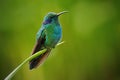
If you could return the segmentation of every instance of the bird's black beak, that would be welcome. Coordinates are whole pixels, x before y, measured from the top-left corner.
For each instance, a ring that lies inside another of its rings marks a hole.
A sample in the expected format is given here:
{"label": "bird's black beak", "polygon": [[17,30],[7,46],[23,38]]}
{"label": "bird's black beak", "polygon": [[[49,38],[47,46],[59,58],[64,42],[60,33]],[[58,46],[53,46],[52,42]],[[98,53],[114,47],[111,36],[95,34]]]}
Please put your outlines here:
{"label": "bird's black beak", "polygon": [[64,11],[56,14],[58,15],[56,16],[60,16],[61,14],[68,13],[68,11]]}

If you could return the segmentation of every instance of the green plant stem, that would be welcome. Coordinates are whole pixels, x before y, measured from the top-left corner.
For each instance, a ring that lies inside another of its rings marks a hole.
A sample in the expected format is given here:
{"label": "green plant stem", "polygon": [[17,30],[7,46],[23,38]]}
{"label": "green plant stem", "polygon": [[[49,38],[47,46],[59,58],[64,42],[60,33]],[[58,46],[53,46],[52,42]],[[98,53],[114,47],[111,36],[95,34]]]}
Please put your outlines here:
{"label": "green plant stem", "polygon": [[[3,80],[9,80],[15,75],[17,71],[19,71],[24,64],[31,60],[35,58],[46,51],[48,49],[44,49],[40,51],[31,56],[26,59],[17,67]],[[58,43],[57,46],[63,44],[65,42],[60,42],[62,43]]]}
{"label": "green plant stem", "polygon": [[38,56],[46,51],[46,49],[45,49],[41,51],[40,51],[33,55],[24,60],[21,64],[10,73],[4,80],[10,80],[16,73],[16,72],[20,70],[23,65],[34,58]]}

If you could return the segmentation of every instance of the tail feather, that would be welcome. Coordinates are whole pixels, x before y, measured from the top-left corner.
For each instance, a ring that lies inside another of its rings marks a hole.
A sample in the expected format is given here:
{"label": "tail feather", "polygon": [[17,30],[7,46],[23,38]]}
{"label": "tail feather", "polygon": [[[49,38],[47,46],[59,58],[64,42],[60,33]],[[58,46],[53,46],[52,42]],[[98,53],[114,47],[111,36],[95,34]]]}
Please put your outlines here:
{"label": "tail feather", "polygon": [[35,68],[44,62],[45,60],[49,55],[51,51],[51,49],[47,49],[47,51],[36,58],[30,61],[29,65],[30,64],[29,68],[30,68],[31,71],[34,67]]}

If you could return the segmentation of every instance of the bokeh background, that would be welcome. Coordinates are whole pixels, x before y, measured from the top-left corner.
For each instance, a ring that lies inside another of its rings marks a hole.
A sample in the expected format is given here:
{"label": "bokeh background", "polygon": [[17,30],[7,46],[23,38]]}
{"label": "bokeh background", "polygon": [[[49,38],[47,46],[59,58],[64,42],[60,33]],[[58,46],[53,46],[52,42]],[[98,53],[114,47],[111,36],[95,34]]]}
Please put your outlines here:
{"label": "bokeh background", "polygon": [[15,68],[26,58],[29,57],[35,43],[35,40],[36,34],[41,25],[44,16],[49,12],[53,11],[54,12],[58,12],[63,11],[65,10],[70,12],[67,14],[62,15],[59,19],[62,26],[63,32],[63,36],[62,40],[66,42],[53,50],[48,58],[45,63],[38,68],[31,71],[30,72],[28,64],[27,64],[19,71],[17,73],[12,79],[13,80],[120,80],[120,0],[58,0],[4,0],[0,0],[0,80],[2,80]]}

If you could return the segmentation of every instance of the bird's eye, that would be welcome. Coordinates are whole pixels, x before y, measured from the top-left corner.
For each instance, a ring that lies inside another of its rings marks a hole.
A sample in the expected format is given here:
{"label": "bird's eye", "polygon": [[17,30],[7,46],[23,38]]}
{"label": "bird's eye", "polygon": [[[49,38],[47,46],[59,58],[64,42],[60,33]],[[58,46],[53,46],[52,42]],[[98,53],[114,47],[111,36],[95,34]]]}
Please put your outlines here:
{"label": "bird's eye", "polygon": [[53,16],[50,16],[51,19]]}
{"label": "bird's eye", "polygon": [[50,16],[50,20],[51,19],[55,16]]}

